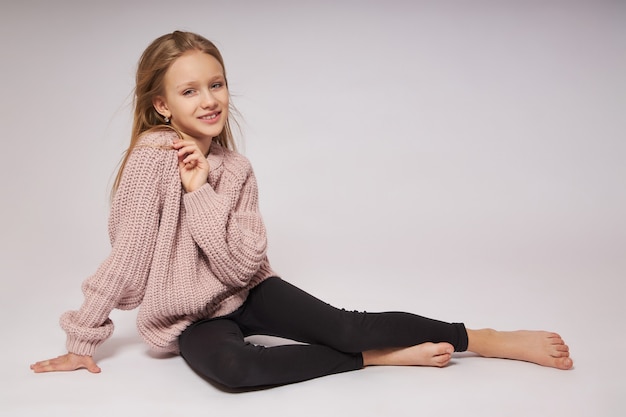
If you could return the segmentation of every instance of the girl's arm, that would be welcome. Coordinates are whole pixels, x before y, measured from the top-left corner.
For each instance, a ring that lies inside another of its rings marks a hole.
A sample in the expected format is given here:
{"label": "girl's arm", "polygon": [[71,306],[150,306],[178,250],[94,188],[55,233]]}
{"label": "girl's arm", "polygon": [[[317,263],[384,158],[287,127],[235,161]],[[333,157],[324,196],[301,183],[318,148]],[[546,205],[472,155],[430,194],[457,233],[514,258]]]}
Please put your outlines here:
{"label": "girl's arm", "polygon": [[232,286],[245,286],[256,273],[266,259],[267,240],[265,227],[258,208],[258,195],[256,177],[247,163],[246,176],[242,179],[233,179],[233,183],[226,186],[219,194],[207,183],[194,192],[185,194],[183,200],[188,219],[187,224],[195,241],[207,257],[213,271],[220,280]]}
{"label": "girl's arm", "polygon": [[196,141],[188,140],[175,140],[173,146],[178,152],[178,166],[182,185],[186,192],[183,198],[183,202],[187,219],[187,225],[194,240],[208,259],[212,270],[221,281],[228,285],[239,287],[246,286],[266,260],[266,248],[267,242],[265,228],[258,209],[258,193],[256,180],[249,162],[241,156],[235,157],[222,175],[218,193],[207,181],[211,167]]}
{"label": "girl's arm", "polygon": [[[69,311],[62,315],[60,322],[67,335],[67,344],[68,354],[32,365],[31,369],[38,372],[86,368],[92,372],[99,372],[99,369],[91,357],[96,349],[113,332],[113,324],[109,317],[110,312],[115,308],[131,309],[140,303],[144,293],[151,262],[156,243],[160,213],[162,177],[167,174],[168,167],[165,161],[173,159],[164,157],[168,151],[151,147],[140,147],[133,150],[128,160],[121,180],[112,204],[109,222],[109,228],[112,245],[110,254],[93,275],[83,282],[84,301],[79,310]],[[174,171],[177,165],[171,164]]]}

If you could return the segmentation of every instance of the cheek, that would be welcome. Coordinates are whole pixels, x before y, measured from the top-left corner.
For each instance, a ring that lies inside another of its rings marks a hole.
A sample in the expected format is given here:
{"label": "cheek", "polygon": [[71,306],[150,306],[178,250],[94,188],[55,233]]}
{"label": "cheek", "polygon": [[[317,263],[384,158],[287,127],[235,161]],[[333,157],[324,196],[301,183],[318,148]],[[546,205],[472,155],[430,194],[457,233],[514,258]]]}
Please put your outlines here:
{"label": "cheek", "polygon": [[221,93],[218,99],[221,102],[222,106],[227,107],[229,106],[230,98],[229,94],[227,90],[226,90],[222,93]]}

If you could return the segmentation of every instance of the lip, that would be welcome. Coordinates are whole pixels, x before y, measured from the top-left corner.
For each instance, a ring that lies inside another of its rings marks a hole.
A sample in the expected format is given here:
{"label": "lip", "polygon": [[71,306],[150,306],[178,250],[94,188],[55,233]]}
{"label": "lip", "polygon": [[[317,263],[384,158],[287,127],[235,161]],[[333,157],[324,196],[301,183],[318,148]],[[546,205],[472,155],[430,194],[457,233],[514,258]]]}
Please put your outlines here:
{"label": "lip", "polygon": [[[220,111],[214,111],[216,112],[211,112],[198,117],[198,121],[199,120],[204,123],[210,124],[214,124],[218,122],[220,120],[222,112]],[[216,116],[212,118],[207,118],[212,116]]]}

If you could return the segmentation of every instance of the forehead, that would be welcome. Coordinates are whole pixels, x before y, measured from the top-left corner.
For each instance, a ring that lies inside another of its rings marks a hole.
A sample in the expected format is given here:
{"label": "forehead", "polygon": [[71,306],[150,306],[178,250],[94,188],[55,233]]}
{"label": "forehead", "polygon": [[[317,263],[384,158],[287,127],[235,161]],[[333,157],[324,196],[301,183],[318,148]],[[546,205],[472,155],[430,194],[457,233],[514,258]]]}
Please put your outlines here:
{"label": "forehead", "polygon": [[177,83],[182,82],[186,82],[225,75],[224,74],[223,68],[216,58],[204,52],[198,51],[189,51],[182,55],[173,62],[165,74],[165,78],[166,82],[171,81]]}

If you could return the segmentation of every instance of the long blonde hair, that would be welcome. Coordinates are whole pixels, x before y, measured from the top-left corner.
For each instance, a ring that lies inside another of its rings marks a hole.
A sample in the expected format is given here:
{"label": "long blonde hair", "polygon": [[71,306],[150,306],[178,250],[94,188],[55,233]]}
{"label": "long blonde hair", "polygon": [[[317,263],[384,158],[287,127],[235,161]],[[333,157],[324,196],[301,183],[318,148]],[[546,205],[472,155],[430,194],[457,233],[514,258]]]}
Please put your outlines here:
{"label": "long blonde hair", "polygon": [[[114,195],[119,185],[123,171],[130,155],[142,134],[150,130],[165,128],[175,129],[165,123],[164,119],[156,110],[153,105],[153,99],[157,96],[163,94],[164,78],[166,72],[175,60],[188,51],[201,51],[214,57],[221,64],[226,80],[226,72],[222,56],[218,49],[212,42],[201,36],[190,32],[175,31],[155,39],[145,50],[139,60],[136,76],[136,84],[134,94],[134,115],[130,143],[123,157],[112,188],[112,195]],[[230,120],[227,120],[222,132],[214,140],[223,147],[234,150],[236,149],[235,143],[230,125]]]}

